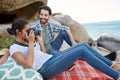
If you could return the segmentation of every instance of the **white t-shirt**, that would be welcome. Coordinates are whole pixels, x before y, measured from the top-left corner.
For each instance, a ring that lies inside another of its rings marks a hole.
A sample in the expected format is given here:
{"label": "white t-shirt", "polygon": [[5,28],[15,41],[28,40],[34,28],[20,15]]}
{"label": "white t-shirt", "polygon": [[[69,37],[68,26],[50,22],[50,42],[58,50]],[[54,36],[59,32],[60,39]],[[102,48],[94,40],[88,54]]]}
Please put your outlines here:
{"label": "white t-shirt", "polygon": [[[34,49],[34,61],[33,68],[37,70],[41,68],[44,63],[54,55],[52,55],[46,53],[42,53],[44,52],[40,51],[40,47],[38,43],[36,43]],[[25,56],[27,56],[28,52],[28,47],[26,46],[21,45],[17,44],[12,44],[14,45],[10,46],[10,55],[12,56],[14,53],[19,51],[20,52]]]}

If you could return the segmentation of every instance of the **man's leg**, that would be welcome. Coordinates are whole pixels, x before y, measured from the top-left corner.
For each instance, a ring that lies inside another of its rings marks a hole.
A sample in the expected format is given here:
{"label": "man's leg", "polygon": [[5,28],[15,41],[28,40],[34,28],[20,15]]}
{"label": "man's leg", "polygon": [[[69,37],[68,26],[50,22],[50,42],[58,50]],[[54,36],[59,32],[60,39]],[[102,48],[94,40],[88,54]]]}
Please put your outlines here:
{"label": "man's leg", "polygon": [[60,32],[56,38],[52,43],[51,49],[52,48],[55,50],[59,50],[60,49],[62,45],[64,40],[66,41],[68,45],[72,46],[71,42],[66,32],[67,31],[60,31]]}

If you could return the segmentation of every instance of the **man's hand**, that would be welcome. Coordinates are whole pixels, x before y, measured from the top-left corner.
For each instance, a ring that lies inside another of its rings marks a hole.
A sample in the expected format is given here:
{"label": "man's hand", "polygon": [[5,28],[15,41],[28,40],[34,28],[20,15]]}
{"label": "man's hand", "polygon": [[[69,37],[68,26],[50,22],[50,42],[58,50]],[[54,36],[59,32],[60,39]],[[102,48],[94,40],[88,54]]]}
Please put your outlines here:
{"label": "man's hand", "polygon": [[42,41],[43,43],[43,40],[41,35],[38,35],[36,36],[39,42],[41,42]]}

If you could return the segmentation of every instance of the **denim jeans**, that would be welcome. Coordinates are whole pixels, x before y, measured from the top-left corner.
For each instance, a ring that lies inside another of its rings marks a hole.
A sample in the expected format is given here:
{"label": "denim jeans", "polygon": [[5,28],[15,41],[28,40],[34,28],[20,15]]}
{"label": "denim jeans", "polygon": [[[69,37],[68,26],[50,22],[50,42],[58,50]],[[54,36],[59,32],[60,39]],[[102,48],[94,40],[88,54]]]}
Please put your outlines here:
{"label": "denim jeans", "polygon": [[76,60],[80,59],[85,61],[93,67],[97,69],[110,76],[116,80],[117,80],[119,76],[119,72],[111,68],[110,65],[113,63],[110,60],[104,57],[99,53],[90,47],[90,46],[83,42],[79,43],[63,51],[59,51],[60,48],[63,42],[64,39],[70,46],[71,46],[71,43],[65,31],[60,32],[63,33],[58,35],[58,36],[53,43],[51,48],[49,52],[51,54],[53,54],[53,57],[45,63],[42,67],[42,68],[39,69],[38,72],[41,73],[44,78],[52,78],[59,74],[71,66],[72,66],[72,65]]}
{"label": "denim jeans", "polygon": [[[61,51],[58,50],[60,49],[62,45],[64,40],[65,40],[68,45],[71,46],[72,46],[71,42],[66,32],[67,31],[60,31],[60,32],[56,38],[52,43],[51,48],[48,52],[49,54],[53,54],[54,55],[61,52]],[[98,55],[100,54],[87,44],[86,43],[82,43],[78,46],[84,46],[90,50],[92,54],[93,52],[94,54],[94,55],[106,63],[106,64],[111,65],[112,64],[110,60],[106,58],[102,58],[104,57],[102,55]]]}
{"label": "denim jeans", "polygon": [[[57,51],[59,51],[59,49],[60,49],[62,45],[64,40],[65,40],[68,45],[72,46],[71,42],[66,32],[67,31],[60,31],[58,35],[52,43],[51,45],[51,49],[53,49]],[[50,54],[55,54],[51,52],[50,52]]]}
{"label": "denim jeans", "polygon": [[116,80],[117,80],[119,76],[119,72],[111,68],[110,66],[112,63],[112,62],[101,55],[90,47],[90,46],[83,42],[79,43],[71,47],[64,51],[58,52],[57,54],[53,55],[53,57],[46,62],[38,71],[40,73],[41,73],[44,78],[52,78],[59,74],[71,66],[72,66],[72,65],[76,60],[80,59],[85,61],[93,67],[97,69],[110,76]]}

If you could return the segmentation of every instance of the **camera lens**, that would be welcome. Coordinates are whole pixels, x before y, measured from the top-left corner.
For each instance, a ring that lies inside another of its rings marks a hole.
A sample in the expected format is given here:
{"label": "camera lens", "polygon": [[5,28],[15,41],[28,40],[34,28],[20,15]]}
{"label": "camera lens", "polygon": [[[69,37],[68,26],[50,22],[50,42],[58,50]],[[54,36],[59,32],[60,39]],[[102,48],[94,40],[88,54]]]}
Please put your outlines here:
{"label": "camera lens", "polygon": [[32,29],[35,33],[35,37],[37,35],[39,35],[41,34],[41,30],[35,29],[36,28],[31,28],[26,31],[27,33],[28,36],[30,32]]}

